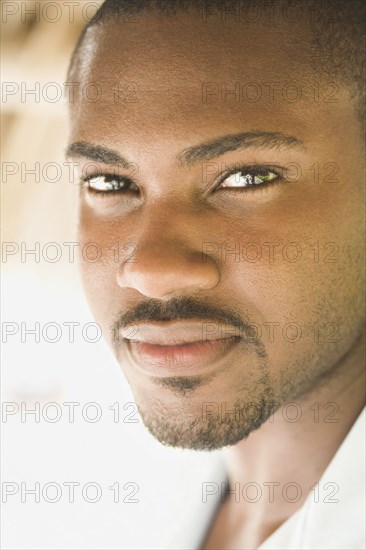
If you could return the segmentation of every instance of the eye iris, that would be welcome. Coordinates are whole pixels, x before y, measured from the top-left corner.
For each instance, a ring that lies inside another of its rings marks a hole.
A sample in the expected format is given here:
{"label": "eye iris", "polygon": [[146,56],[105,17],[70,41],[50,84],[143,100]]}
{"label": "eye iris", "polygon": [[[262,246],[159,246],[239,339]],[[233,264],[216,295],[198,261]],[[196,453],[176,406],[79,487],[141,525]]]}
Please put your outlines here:
{"label": "eye iris", "polygon": [[257,184],[265,182],[270,181],[273,179],[274,179],[275,175],[270,172],[262,172],[264,173],[260,173],[260,175],[254,175],[254,183]]}

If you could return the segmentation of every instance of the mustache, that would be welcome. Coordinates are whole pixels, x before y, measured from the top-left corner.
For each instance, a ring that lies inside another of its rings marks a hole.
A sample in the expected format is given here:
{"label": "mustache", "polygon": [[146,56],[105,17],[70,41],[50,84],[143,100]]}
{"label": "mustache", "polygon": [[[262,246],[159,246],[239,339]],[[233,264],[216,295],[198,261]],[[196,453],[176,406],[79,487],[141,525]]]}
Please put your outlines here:
{"label": "mustache", "polygon": [[168,302],[152,299],[141,302],[132,310],[125,312],[121,312],[116,320],[116,326],[123,327],[143,322],[165,322],[182,320],[207,319],[208,322],[233,326],[238,335],[242,338],[255,346],[261,357],[267,356],[263,343],[259,337],[254,323],[251,323],[249,318],[239,313],[231,308],[221,308],[206,301],[201,301],[188,297],[173,298]]}

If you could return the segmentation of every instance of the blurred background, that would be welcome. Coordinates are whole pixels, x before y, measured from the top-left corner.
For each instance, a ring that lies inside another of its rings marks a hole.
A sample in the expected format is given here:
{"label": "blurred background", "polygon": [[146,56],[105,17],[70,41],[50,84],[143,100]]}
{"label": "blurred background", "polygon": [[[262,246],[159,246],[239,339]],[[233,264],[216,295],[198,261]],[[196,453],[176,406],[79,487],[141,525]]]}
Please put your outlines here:
{"label": "blurred background", "polygon": [[[194,475],[203,476],[214,455],[164,448],[147,434],[138,416],[132,395],[119,368],[93,326],[93,320],[83,296],[76,259],[72,257],[70,243],[76,243],[77,190],[63,157],[67,138],[66,102],[63,91],[69,59],[81,29],[94,14],[101,1],[2,1],[1,66],[2,91],[1,104],[1,220],[2,410],[1,426],[2,464],[2,549],[107,549],[161,548],[165,538],[164,525],[180,524],[178,510],[182,499],[201,506],[201,487]],[[70,486],[75,483],[74,503],[70,497]]]}

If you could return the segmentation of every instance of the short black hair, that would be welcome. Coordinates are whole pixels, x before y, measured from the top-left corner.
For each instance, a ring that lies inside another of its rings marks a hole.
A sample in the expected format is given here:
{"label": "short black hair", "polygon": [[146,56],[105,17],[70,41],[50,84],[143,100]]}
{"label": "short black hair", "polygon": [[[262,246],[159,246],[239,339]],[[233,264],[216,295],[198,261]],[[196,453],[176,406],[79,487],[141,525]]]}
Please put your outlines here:
{"label": "short black hair", "polygon": [[110,20],[117,22],[124,21],[129,17],[135,17],[145,11],[154,11],[166,16],[173,16],[181,12],[195,12],[201,16],[207,11],[211,14],[217,12],[221,14],[246,13],[251,9],[265,6],[269,9],[286,10],[290,9],[301,10],[304,14],[304,20],[311,21],[310,28],[312,32],[314,54],[311,69],[330,82],[335,82],[349,89],[362,125],[364,125],[365,81],[365,14],[366,2],[362,0],[105,0],[96,13],[83,30],[72,55],[68,73],[68,80],[73,81],[77,75],[81,48],[85,35],[91,27],[101,25]]}

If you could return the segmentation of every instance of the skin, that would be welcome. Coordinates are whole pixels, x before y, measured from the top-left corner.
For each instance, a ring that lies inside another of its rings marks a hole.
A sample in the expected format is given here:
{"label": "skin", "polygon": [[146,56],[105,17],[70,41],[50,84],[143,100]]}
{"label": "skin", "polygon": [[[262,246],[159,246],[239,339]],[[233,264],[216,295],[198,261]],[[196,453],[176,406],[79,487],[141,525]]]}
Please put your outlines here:
{"label": "skin", "polygon": [[[248,25],[243,33],[236,22],[223,22],[213,15],[205,24],[197,14],[181,14],[169,19],[149,12],[129,26],[108,22],[87,32],[78,73],[80,88],[92,82],[100,84],[102,100],[88,103],[78,92],[70,107],[70,143],[86,142],[108,148],[131,162],[128,170],[115,163],[98,162],[102,173],[131,177],[139,190],[99,196],[88,191],[86,184],[81,187],[79,235],[80,248],[94,241],[103,253],[97,263],[80,258],[84,288],[94,315],[131,386],[145,425],[162,443],[196,449],[225,448],[224,453],[231,487],[237,482],[296,481],[304,489],[298,503],[262,498],[254,506],[229,496],[219,510],[203,548],[255,548],[305,501],[310,486],[318,480],[363,407],[364,310],[363,305],[363,141],[349,90],[339,87],[331,103],[323,100],[328,83],[308,68],[311,55],[307,22],[302,20],[289,25],[284,21]],[[125,321],[208,318],[218,323],[221,315],[244,328],[244,340],[207,375],[158,379],[136,369],[112,327]],[[224,153],[188,166],[176,160],[186,149],[222,136],[261,131],[293,136],[303,144],[296,147],[246,147]],[[254,164],[290,166],[279,184],[251,190],[227,188],[219,192],[217,180],[225,169]],[[202,82],[225,83],[231,90],[235,82],[260,84],[263,94],[259,101],[234,100],[232,95],[222,102],[219,91],[203,101]],[[225,243],[226,249],[255,242],[263,253],[256,263],[221,252],[219,247],[204,248],[206,243]],[[118,101],[112,88],[116,82],[135,84],[138,102]],[[69,155],[77,163],[80,175],[93,176],[96,168],[74,146]],[[294,80],[302,89],[302,100],[291,102],[280,91]],[[286,403],[295,401],[303,413],[299,422],[290,422],[283,413]],[[289,322],[301,329],[301,336],[294,343],[282,332]],[[284,245],[297,242],[302,252],[299,261],[291,261],[293,249],[283,254]],[[334,402],[336,423],[324,422],[328,404]],[[278,83],[273,101],[267,96],[265,82]],[[312,86],[320,82],[321,101],[315,101]],[[319,403],[320,421],[315,423],[313,403]],[[134,243],[127,251],[135,261],[126,262],[125,243]],[[219,410],[235,410],[247,414],[225,415]],[[122,253],[116,260],[115,243],[120,242]],[[267,243],[277,243],[271,257]],[[248,414],[247,404],[254,404],[255,413]],[[315,162],[319,168],[319,178],[314,177]],[[261,327],[255,336],[250,327]],[[215,404],[208,413],[206,403]],[[302,173],[296,178],[295,165]]]}

